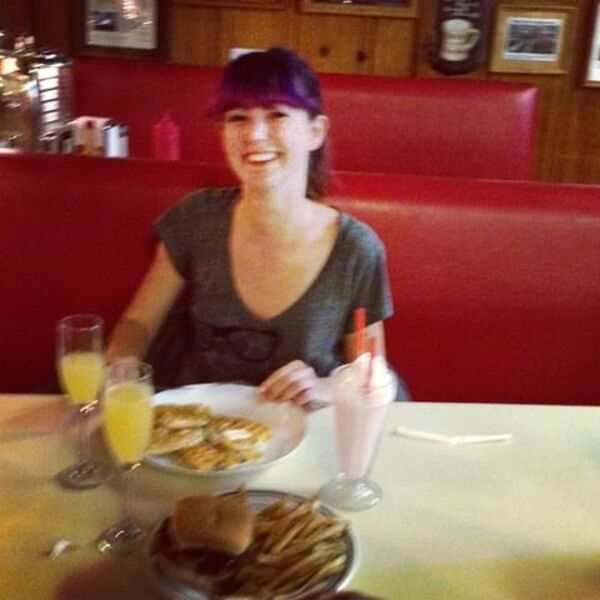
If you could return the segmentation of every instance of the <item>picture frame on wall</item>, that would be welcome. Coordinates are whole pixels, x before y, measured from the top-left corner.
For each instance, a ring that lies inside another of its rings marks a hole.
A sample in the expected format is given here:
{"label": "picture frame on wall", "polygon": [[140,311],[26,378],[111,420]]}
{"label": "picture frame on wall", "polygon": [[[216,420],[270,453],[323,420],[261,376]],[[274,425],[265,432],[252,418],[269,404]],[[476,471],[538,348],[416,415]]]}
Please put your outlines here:
{"label": "picture frame on wall", "polygon": [[418,15],[418,7],[417,0],[302,0],[301,5],[302,12],[309,13],[316,13],[371,16],[409,18],[416,18]]}
{"label": "picture frame on wall", "polygon": [[84,56],[160,60],[166,59],[166,36],[167,0],[77,0],[73,2],[74,18],[74,55]]}
{"label": "picture frame on wall", "polygon": [[593,19],[592,19],[588,50],[584,67],[583,84],[586,87],[600,87],[600,0],[593,1]]}
{"label": "picture frame on wall", "polygon": [[497,8],[490,63],[490,71],[501,72],[540,74],[567,74],[571,59],[572,52],[574,17],[574,7],[542,7],[501,5]]}

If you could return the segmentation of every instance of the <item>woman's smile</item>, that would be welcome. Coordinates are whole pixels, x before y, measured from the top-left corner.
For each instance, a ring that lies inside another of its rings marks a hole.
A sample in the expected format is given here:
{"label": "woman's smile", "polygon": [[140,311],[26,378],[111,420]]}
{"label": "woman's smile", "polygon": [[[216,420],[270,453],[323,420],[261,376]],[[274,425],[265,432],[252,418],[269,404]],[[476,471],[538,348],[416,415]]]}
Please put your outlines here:
{"label": "woman's smile", "polygon": [[261,165],[265,164],[270,163],[278,158],[278,153],[271,151],[254,151],[252,152],[248,152],[243,155],[244,161],[252,165]]}

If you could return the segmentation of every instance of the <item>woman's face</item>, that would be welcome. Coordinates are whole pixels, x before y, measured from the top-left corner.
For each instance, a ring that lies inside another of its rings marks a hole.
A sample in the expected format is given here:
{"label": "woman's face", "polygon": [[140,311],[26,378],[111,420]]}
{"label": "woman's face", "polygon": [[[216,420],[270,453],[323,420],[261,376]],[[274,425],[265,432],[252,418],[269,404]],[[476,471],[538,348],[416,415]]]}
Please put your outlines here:
{"label": "woman's face", "polygon": [[225,113],[223,124],[223,145],[231,167],[242,183],[250,186],[269,189],[295,181],[301,186],[306,186],[310,151],[320,148],[325,138],[327,127],[327,118],[320,115],[312,119],[305,110],[282,104],[277,104],[270,107],[235,108]]}

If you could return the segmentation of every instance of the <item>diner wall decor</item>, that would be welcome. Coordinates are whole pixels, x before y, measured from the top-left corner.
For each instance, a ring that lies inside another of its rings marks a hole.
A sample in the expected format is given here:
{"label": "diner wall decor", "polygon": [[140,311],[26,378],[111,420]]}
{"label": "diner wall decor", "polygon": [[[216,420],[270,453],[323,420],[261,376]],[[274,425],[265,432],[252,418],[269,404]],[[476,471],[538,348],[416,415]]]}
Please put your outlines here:
{"label": "diner wall decor", "polygon": [[74,49],[76,55],[119,58],[135,58],[155,60],[163,60],[166,56],[166,38],[165,34],[168,0],[77,0],[73,2],[74,20]]}
{"label": "diner wall decor", "polygon": [[414,18],[418,16],[418,11],[417,0],[302,0],[301,8],[303,12],[310,13],[323,13],[386,17]]}
{"label": "diner wall decor", "polygon": [[541,7],[506,5],[500,5],[497,10],[493,40],[491,60],[489,70],[495,72],[530,73],[535,74],[565,74],[568,70],[571,56],[574,19],[574,8],[553,6]]}
{"label": "diner wall decor", "polygon": [[474,71],[486,61],[487,55],[489,22],[491,10],[491,0],[438,0],[434,18],[435,44],[431,59],[432,66],[438,71],[446,75],[464,74]]}
{"label": "diner wall decor", "polygon": [[587,87],[600,87],[600,0],[593,1],[593,18],[591,22],[591,30],[590,39],[585,66],[583,81],[583,85]]}

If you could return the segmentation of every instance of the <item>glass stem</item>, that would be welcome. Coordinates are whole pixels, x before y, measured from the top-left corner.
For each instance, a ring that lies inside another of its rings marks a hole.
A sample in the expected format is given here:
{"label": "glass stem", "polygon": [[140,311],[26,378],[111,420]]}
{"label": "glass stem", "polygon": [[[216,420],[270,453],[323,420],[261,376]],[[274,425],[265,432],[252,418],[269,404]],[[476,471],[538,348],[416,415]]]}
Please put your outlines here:
{"label": "glass stem", "polygon": [[142,464],[138,462],[132,464],[126,465],[125,471],[123,475],[124,477],[124,488],[122,513],[124,521],[133,521],[133,490],[132,492],[134,474]]}
{"label": "glass stem", "polygon": [[77,454],[80,461],[91,461],[91,454],[89,428],[90,417],[93,411],[93,404],[89,404],[80,407],[78,417],[77,449]]}

